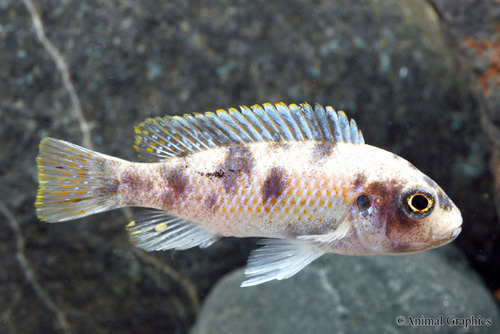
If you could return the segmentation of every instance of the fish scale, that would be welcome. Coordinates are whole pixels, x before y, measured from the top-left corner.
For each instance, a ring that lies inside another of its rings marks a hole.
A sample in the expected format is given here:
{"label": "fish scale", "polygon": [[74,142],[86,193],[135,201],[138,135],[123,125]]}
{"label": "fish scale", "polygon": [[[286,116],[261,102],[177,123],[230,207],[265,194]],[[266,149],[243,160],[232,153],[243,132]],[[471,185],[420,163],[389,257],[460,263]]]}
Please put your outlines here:
{"label": "fish scale", "polygon": [[35,205],[39,219],[50,222],[66,221],[125,206],[137,206],[151,209],[140,214],[127,226],[132,242],[147,251],[207,247],[222,237],[263,237],[262,246],[251,253],[242,286],[250,286],[291,277],[312,261],[324,254],[369,255],[407,254],[437,247],[452,241],[461,231],[462,218],[459,210],[439,186],[406,160],[382,149],[367,145],[355,121],[329,107],[278,103],[259,105],[199,114],[148,119],[135,128],[134,148],[146,163],[131,162],[98,153],[64,141],[48,138],[42,139],[37,160],[40,184]]}

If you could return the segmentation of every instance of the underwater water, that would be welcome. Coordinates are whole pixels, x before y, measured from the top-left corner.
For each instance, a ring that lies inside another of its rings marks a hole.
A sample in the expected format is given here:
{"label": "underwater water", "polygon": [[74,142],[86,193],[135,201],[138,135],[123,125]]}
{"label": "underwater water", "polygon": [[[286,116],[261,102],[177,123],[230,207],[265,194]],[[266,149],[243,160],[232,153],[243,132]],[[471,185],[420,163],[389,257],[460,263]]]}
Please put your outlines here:
{"label": "underwater water", "polygon": [[[500,16],[500,4],[455,9],[446,1],[374,1],[362,0],[268,2],[264,1],[139,1],[133,2],[0,0],[0,137],[2,141],[0,173],[0,333],[263,333],[327,332],[364,333],[394,332],[499,333],[500,327],[498,300],[500,286],[499,225],[495,204],[494,179],[489,167],[492,148],[481,109],[500,105],[496,77],[473,77],[484,61],[495,69],[496,39],[494,24]],[[317,102],[343,110],[356,121],[367,143],[402,156],[438,183],[463,213],[462,232],[452,244],[415,255],[392,257],[356,257],[327,254],[288,280],[270,282],[254,287],[240,288],[249,252],[257,247],[256,239],[224,238],[207,248],[146,253],[130,243],[125,227],[141,209],[121,209],[59,224],[43,223],[37,218],[34,205],[38,185],[36,162],[39,140],[48,136],[62,139],[123,159],[138,161],[134,148],[134,127],[149,117],[189,113],[280,101],[287,103]],[[459,28],[469,22],[456,14],[464,12],[485,17],[482,24],[468,24],[465,32]],[[470,53],[462,54],[461,42],[474,47]],[[458,19],[447,26],[447,9]],[[465,67],[464,56],[479,58]],[[420,325],[412,320],[423,318],[433,324]],[[486,104],[477,94],[486,96]],[[483,42],[491,34],[491,42]]]}

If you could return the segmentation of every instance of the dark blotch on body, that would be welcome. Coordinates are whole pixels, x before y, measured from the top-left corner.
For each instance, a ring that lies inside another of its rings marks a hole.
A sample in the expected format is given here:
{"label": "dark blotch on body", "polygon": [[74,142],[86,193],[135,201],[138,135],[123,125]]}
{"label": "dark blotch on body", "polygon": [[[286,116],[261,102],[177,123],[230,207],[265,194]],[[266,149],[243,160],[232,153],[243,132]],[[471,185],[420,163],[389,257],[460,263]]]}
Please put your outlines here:
{"label": "dark blotch on body", "polygon": [[288,181],[284,167],[272,167],[264,181],[262,188],[262,199],[265,204],[269,204],[274,205],[278,199],[288,187]]}
{"label": "dark blotch on body", "polygon": [[181,167],[170,168],[165,166],[160,169],[163,178],[166,182],[166,188],[163,194],[162,199],[162,207],[166,209],[170,208],[176,201],[183,197],[187,189],[188,183],[188,178],[184,172],[185,166]]}
{"label": "dark blotch on body", "polygon": [[172,169],[165,171],[164,169],[164,175],[165,175],[170,189],[173,194],[179,197],[183,195],[186,189],[187,185],[187,178],[182,167]]}
{"label": "dark blotch on body", "polygon": [[386,235],[390,236],[391,232],[397,231],[398,232],[410,233],[411,229],[415,227],[416,221],[408,217],[403,211],[400,206],[400,196],[401,198],[403,188],[401,184],[394,180],[384,182],[380,181],[376,181],[369,184],[363,189],[363,194],[374,196],[379,198],[380,202],[377,204],[381,221],[386,221]]}
{"label": "dark blotch on body", "polygon": [[148,194],[152,190],[153,186],[150,179],[143,178],[141,174],[137,172],[134,168],[127,169],[121,176],[120,181],[122,190],[122,194],[127,204],[132,205],[138,205],[142,204],[140,200],[144,198],[144,194]]}
{"label": "dark blotch on body", "polygon": [[335,144],[334,142],[323,141],[319,141],[313,148],[312,155],[312,161],[313,163],[324,159],[330,157],[333,152],[333,151]]}
{"label": "dark blotch on body", "polygon": [[225,159],[223,163],[219,168],[220,171],[222,171],[224,176],[223,181],[223,187],[226,192],[232,194],[234,193],[236,184],[239,180],[244,174],[249,175],[252,171],[254,164],[254,158],[251,152],[246,145],[240,145],[238,146],[232,146],[227,149],[227,153]]}
{"label": "dark blotch on body", "polygon": [[[353,180],[353,189],[356,190],[361,190],[365,185],[367,179],[366,175],[362,173],[357,173],[359,174],[356,174]],[[368,195],[370,195],[369,193]]]}

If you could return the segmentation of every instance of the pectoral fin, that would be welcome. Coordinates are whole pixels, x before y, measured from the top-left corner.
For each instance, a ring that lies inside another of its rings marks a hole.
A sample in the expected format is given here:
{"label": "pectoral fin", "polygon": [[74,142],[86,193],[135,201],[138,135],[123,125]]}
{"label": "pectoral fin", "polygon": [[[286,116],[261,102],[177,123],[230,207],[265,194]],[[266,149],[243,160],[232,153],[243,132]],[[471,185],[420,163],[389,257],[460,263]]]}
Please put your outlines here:
{"label": "pectoral fin", "polygon": [[254,286],[275,279],[280,280],[288,278],[294,275],[310,263],[325,253],[320,244],[310,240],[304,240],[294,239],[290,240],[280,239],[265,239],[258,242],[264,247],[252,251],[248,261],[248,266],[245,273],[247,279],[242,283],[242,287]]}

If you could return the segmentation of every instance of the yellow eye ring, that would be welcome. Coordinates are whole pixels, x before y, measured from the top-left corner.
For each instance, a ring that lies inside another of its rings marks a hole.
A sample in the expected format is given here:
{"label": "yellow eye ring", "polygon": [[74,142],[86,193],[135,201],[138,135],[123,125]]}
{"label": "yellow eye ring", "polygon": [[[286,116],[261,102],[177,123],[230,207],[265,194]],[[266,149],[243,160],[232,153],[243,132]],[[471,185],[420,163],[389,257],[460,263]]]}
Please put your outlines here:
{"label": "yellow eye ring", "polygon": [[417,186],[405,190],[402,195],[400,201],[400,208],[409,218],[417,220],[422,219],[430,215],[433,210],[435,206],[435,196],[432,190]]}
{"label": "yellow eye ring", "polygon": [[415,213],[422,214],[423,214],[430,210],[433,207],[434,203],[434,199],[426,194],[421,192],[416,192],[407,197],[407,202],[409,209]]}

